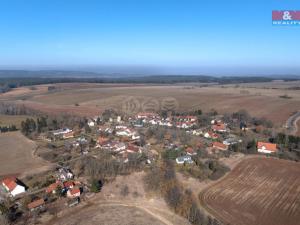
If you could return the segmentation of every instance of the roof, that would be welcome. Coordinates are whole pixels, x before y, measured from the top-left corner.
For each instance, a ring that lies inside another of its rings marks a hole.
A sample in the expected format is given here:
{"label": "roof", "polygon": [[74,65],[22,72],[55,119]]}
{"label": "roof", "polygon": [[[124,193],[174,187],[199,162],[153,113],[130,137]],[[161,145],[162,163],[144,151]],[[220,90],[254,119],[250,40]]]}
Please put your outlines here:
{"label": "roof", "polygon": [[224,144],[219,142],[213,142],[213,146],[221,149],[227,149],[228,148],[227,145]]}
{"label": "roof", "polygon": [[206,133],[208,133],[210,137],[218,137],[218,134],[214,133],[210,131],[208,132]]}
{"label": "roof", "polygon": [[193,148],[189,147],[188,148],[187,147],[185,151],[191,154],[195,153],[194,152]]}
{"label": "roof", "polygon": [[47,193],[50,193],[54,191],[54,189],[55,191],[58,186],[62,186],[62,183],[61,182],[58,182],[50,184],[46,190]]}
{"label": "roof", "polygon": [[37,200],[32,202],[28,204],[28,208],[31,209],[33,209],[45,204],[44,199],[39,199]]}
{"label": "roof", "polygon": [[17,185],[16,180],[16,178],[12,177],[11,178],[7,178],[3,180],[2,181],[2,182],[8,189],[10,191],[14,190]]}
{"label": "roof", "polygon": [[262,142],[257,142],[257,148],[261,149],[262,148],[264,147],[266,150],[273,151],[273,152],[277,151],[277,145],[272,143]]}
{"label": "roof", "polygon": [[63,184],[65,188],[69,188],[75,185],[73,181],[65,181]]}
{"label": "roof", "polygon": [[74,136],[74,132],[72,131],[66,133],[64,133],[63,136],[66,137],[73,137]]}
{"label": "roof", "polygon": [[222,123],[222,124],[213,125],[212,128],[214,130],[226,130],[226,128],[225,124]]}
{"label": "roof", "polygon": [[80,193],[80,189],[78,188],[74,188],[70,190],[69,191],[71,195],[75,195],[79,193]]}

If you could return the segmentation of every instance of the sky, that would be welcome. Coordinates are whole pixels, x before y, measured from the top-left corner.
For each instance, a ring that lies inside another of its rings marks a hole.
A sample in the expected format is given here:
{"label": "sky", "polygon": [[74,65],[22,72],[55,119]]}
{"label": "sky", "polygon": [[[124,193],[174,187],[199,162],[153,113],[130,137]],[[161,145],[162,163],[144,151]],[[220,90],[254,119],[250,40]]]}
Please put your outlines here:
{"label": "sky", "polygon": [[231,74],[235,75],[270,74],[300,74],[300,26],[272,26],[272,10],[300,10],[300,0],[96,0],[0,0],[0,69],[57,69],[61,68],[116,72],[137,72],[184,74]]}

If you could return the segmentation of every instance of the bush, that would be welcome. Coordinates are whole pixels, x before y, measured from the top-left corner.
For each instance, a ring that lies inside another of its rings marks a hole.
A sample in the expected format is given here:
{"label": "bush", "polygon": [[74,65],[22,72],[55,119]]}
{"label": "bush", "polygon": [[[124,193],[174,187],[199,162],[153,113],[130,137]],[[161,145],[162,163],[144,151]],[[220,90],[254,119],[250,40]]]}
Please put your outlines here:
{"label": "bush", "polygon": [[126,185],[122,186],[121,189],[120,194],[124,197],[128,196],[129,192],[129,187]]}
{"label": "bush", "polygon": [[92,178],[91,185],[91,189],[90,187],[91,192],[97,193],[101,191],[102,186],[102,182],[101,180],[93,179]]}

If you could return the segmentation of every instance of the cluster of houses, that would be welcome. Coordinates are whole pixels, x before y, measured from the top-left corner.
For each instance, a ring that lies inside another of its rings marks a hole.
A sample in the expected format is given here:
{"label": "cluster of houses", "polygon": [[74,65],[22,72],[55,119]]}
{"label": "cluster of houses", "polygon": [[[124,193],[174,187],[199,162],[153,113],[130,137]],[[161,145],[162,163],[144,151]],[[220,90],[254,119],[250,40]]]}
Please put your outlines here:
{"label": "cluster of houses", "polygon": [[144,124],[156,125],[170,127],[175,127],[185,129],[191,128],[197,124],[197,117],[195,116],[178,116],[168,117],[164,118],[155,113],[148,112],[144,112],[142,113],[138,113],[136,116],[136,120],[138,120]]}
{"label": "cluster of houses", "polygon": [[[206,149],[208,154],[212,154],[220,152],[229,150],[229,146],[237,144],[243,141],[236,136],[230,133],[230,130],[226,124],[220,120],[212,120],[210,128],[205,132],[200,129],[190,129],[186,131],[188,134],[203,137],[208,140],[206,141],[207,145]],[[276,144],[265,142],[257,142],[257,149],[258,153],[268,154],[275,153],[278,151]],[[189,147],[185,149],[185,155],[180,157],[176,158],[176,164],[182,164],[186,163],[189,164],[193,163],[192,156],[197,155],[197,152],[193,148]],[[243,125],[241,130],[246,131],[246,125]]]}
{"label": "cluster of houses", "polygon": [[102,150],[106,150],[111,152],[122,157],[124,162],[128,162],[128,156],[129,154],[140,153],[142,152],[142,148],[141,147],[134,144],[134,143],[116,140],[110,140],[109,138],[100,136],[98,139],[96,147],[102,149]]}
{"label": "cluster of houses", "polygon": [[68,128],[63,128],[61,129],[55,130],[51,132],[51,133],[55,139],[64,139],[73,138],[74,136],[74,131]]}
{"label": "cluster of houses", "polygon": [[[57,194],[57,190],[61,192],[61,194],[66,194],[67,198],[74,199],[79,202],[79,198],[82,192],[82,186],[81,182],[74,180],[74,176],[72,172],[67,168],[64,167],[57,170],[56,177],[56,181],[48,186],[45,190],[45,194]],[[21,197],[26,191],[26,187],[21,181],[14,177],[9,177],[1,180],[1,188],[6,192],[7,192],[10,197]],[[38,198],[28,204],[27,207],[29,211],[33,211],[43,209],[46,204],[44,198]]]}

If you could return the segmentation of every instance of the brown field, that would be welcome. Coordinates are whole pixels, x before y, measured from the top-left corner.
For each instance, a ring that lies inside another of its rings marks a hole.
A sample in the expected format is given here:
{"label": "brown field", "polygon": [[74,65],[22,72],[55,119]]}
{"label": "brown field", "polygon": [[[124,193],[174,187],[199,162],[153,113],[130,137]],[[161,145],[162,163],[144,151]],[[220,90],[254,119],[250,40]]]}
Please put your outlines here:
{"label": "brown field", "polygon": [[[21,125],[21,122],[27,119],[27,118],[31,118],[28,116],[18,115],[4,115],[0,114],[0,126],[3,126],[16,125],[17,129],[20,129]],[[34,117],[30,117],[32,118]]]}
{"label": "brown field", "polygon": [[208,212],[220,219],[224,224],[245,225],[298,225],[300,220],[300,164],[295,162],[268,158],[255,158],[244,160],[233,169],[226,177],[210,187],[200,194],[201,205],[204,205]]}
{"label": "brown field", "polygon": [[[175,214],[168,207],[163,199],[156,197],[150,198],[146,193],[143,186],[143,182],[144,172],[139,172],[137,173],[133,173],[127,176],[119,176],[113,181],[105,184],[101,192],[83,202],[78,206],[61,211],[57,216],[43,223],[49,225],[96,225],[100,224],[111,225],[182,225],[190,225],[190,223],[185,219]],[[127,185],[129,189],[129,194],[126,196],[121,195],[120,191],[122,186]]]}
{"label": "brown field", "polygon": [[37,146],[34,142],[30,140],[25,137],[19,132],[9,132],[0,134],[0,177],[8,175],[21,175],[25,170],[27,174],[28,173],[33,172],[38,172],[39,170],[47,167],[48,163],[33,154]]}
{"label": "brown field", "polygon": [[70,217],[61,220],[55,223],[55,225],[74,225],[72,224],[81,225],[96,225],[100,224],[111,225],[130,225],[134,224],[143,225],[162,225],[166,224],[157,219],[145,211],[142,210],[133,206],[124,206],[116,204],[104,204],[95,206],[87,207],[82,210],[78,213],[74,214]]}
{"label": "brown field", "polygon": [[[55,84],[58,90],[51,92],[47,92],[47,85],[42,85],[36,86],[36,90],[32,90],[26,87],[18,88],[4,94],[0,94],[0,100],[13,101],[17,103],[26,105],[32,108],[52,113],[61,113],[66,112],[89,116],[96,115],[105,109],[112,108],[119,110],[123,109],[124,103],[129,98],[133,97],[135,100],[136,110],[142,111],[147,108],[147,102],[152,101],[150,108],[154,105],[161,108],[166,97],[171,97],[176,99],[178,105],[172,103],[171,106],[178,106],[178,110],[186,110],[201,109],[205,112],[215,108],[220,113],[236,111],[240,109],[246,109],[254,116],[265,117],[271,120],[278,125],[283,125],[289,116],[300,109],[300,92],[296,90],[288,90],[289,87],[300,87],[300,82],[296,82],[276,82],[249,84],[231,85],[212,85],[205,88],[199,84],[157,85],[108,84],[87,84],[83,83],[75,84]],[[292,98],[279,98],[283,95],[287,95]],[[74,105],[79,103],[79,107]]]}

